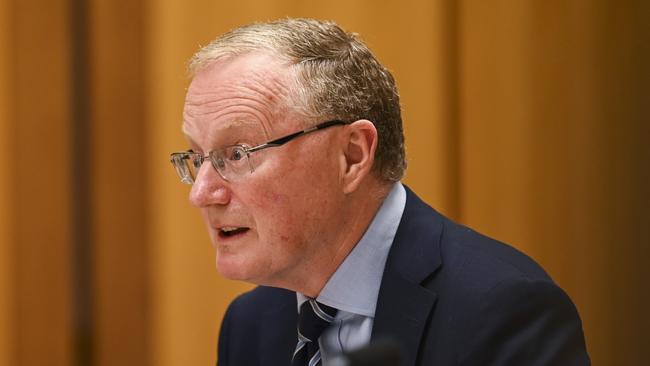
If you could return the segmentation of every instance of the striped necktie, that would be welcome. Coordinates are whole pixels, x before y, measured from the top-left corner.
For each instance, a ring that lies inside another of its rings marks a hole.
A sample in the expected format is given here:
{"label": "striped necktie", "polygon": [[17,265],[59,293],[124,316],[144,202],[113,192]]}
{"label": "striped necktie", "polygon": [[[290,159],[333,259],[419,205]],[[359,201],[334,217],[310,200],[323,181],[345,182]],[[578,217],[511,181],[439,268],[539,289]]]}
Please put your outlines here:
{"label": "striped necktie", "polygon": [[298,321],[298,342],[292,360],[291,366],[312,366],[321,365],[321,355],[318,342],[319,337],[328,325],[333,321],[337,311],[336,309],[320,303],[313,299],[310,299],[301,304]]}

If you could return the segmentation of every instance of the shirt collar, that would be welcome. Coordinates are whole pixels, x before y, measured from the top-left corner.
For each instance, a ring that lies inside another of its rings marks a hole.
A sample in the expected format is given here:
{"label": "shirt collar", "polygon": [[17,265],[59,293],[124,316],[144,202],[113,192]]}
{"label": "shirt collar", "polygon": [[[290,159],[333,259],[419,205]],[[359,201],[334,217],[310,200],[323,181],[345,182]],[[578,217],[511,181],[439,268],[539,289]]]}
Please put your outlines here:
{"label": "shirt collar", "polygon": [[[316,300],[322,303],[336,308],[340,310],[370,317],[374,317],[379,290],[387,257],[404,210],[406,199],[406,192],[401,183],[397,182],[392,188],[361,239],[327,282]],[[302,294],[297,292],[298,308],[308,298]]]}

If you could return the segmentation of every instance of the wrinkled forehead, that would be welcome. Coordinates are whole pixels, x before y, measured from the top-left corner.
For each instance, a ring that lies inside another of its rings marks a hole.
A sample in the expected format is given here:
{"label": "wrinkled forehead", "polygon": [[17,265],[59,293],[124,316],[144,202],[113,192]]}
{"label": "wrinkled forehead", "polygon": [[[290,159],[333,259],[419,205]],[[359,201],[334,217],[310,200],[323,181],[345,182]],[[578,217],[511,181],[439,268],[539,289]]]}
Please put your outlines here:
{"label": "wrinkled forehead", "polygon": [[208,97],[212,94],[223,91],[232,93],[241,92],[247,93],[247,97],[255,96],[277,102],[289,97],[290,86],[295,79],[294,67],[282,60],[277,56],[268,52],[256,51],[235,56],[223,57],[207,64],[196,71],[188,89],[187,99],[197,99]]}
{"label": "wrinkled forehead", "polygon": [[291,94],[294,77],[292,67],[273,54],[256,52],[217,60],[197,71],[188,88],[183,115],[183,132],[189,136],[196,135],[199,125],[211,124],[214,129],[223,130],[250,129],[255,125],[259,131],[260,123],[264,131],[269,134],[278,127],[274,121],[280,122],[285,118],[279,118],[287,113],[294,99]]}

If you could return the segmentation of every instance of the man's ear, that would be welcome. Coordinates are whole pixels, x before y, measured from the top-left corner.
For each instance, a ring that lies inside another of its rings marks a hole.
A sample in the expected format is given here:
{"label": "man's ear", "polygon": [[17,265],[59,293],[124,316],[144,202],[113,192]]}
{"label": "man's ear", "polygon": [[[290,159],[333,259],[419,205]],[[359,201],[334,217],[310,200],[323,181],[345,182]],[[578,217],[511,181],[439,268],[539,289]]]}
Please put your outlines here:
{"label": "man's ear", "polygon": [[374,163],[375,153],[378,142],[378,133],[373,123],[367,120],[358,120],[346,126],[344,131],[343,150],[340,161],[341,173],[340,177],[343,190],[345,194],[353,192],[359,187],[364,178],[370,174]]}

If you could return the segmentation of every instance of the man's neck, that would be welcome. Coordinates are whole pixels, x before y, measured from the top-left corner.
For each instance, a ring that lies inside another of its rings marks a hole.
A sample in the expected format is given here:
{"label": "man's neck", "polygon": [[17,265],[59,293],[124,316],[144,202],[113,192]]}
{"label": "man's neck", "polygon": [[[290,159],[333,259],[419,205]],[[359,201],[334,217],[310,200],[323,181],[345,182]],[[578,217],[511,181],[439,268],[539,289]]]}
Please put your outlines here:
{"label": "man's neck", "polygon": [[376,183],[361,187],[349,196],[342,214],[343,224],[329,246],[318,255],[323,260],[311,262],[308,269],[310,276],[302,276],[306,281],[292,290],[313,298],[317,297],[327,282],[363,236],[382,204],[390,190],[390,185]]}

